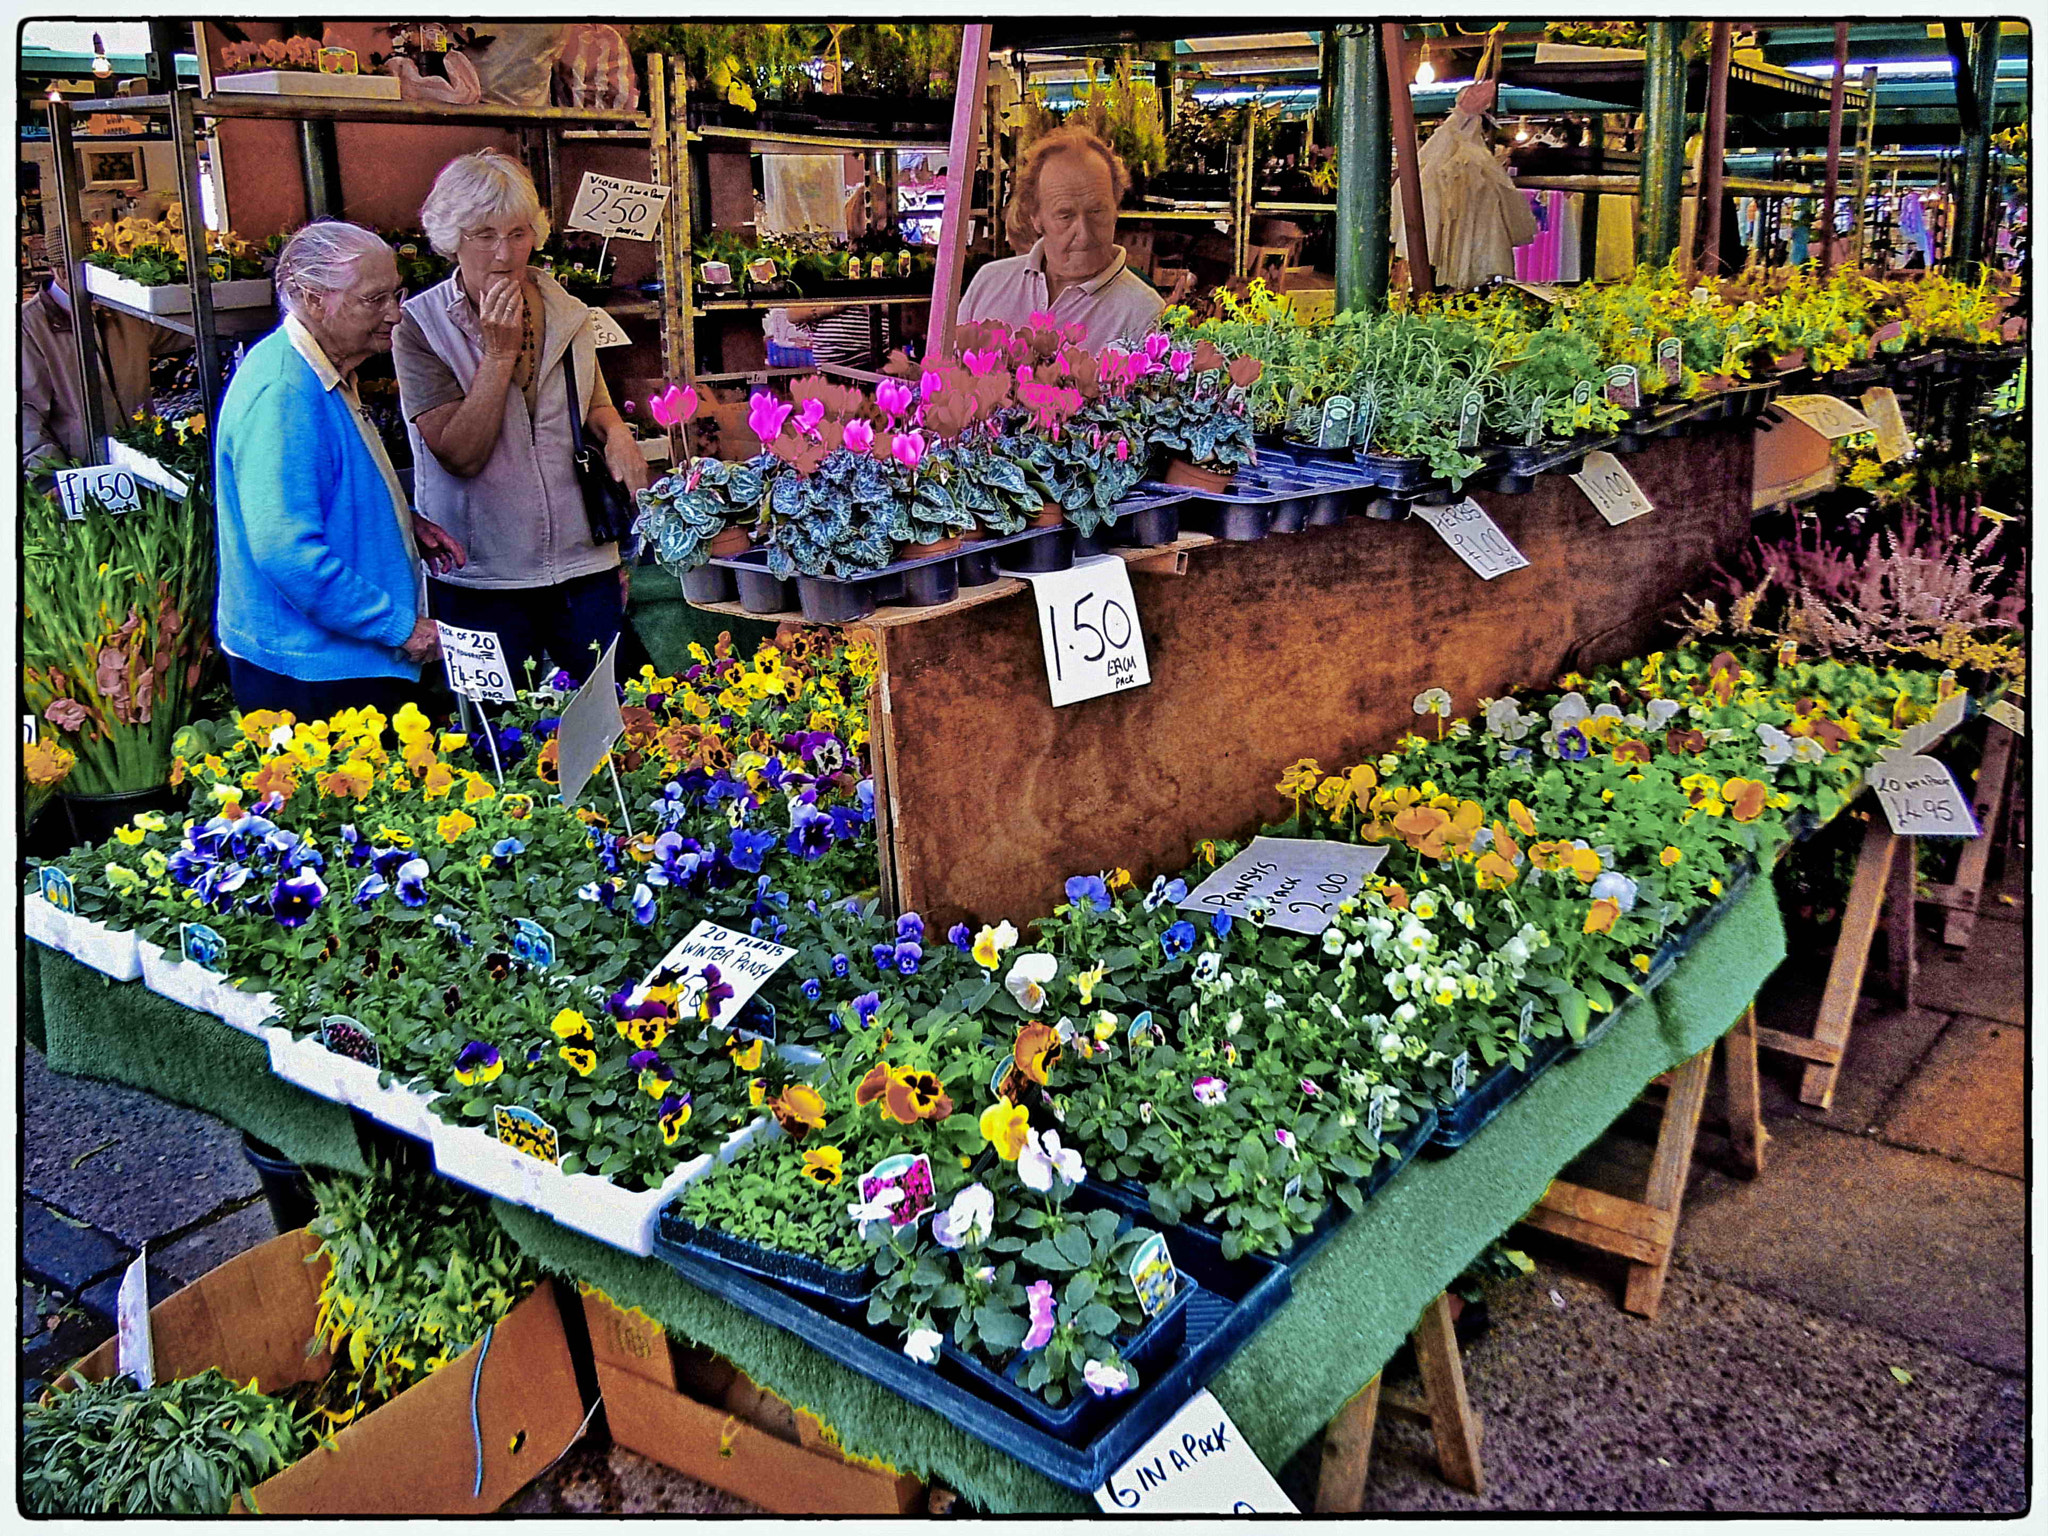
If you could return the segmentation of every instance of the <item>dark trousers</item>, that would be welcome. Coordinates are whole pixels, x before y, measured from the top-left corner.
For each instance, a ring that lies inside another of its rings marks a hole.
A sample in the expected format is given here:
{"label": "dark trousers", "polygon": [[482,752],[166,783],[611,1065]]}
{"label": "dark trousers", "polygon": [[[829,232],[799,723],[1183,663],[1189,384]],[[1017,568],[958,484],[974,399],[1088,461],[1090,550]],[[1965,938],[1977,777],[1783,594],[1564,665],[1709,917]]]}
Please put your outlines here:
{"label": "dark trousers", "polygon": [[346,709],[373,707],[389,717],[406,701],[416,701],[424,692],[418,681],[386,677],[310,681],[279,674],[232,655],[226,655],[230,684],[237,708],[244,713],[260,710],[289,710],[299,722],[324,720]]}
{"label": "dark trousers", "polygon": [[521,589],[474,589],[428,579],[428,604],[432,617],[458,627],[496,632],[515,686],[523,687],[542,680],[541,657],[581,682],[620,632],[625,607],[618,570],[606,570],[551,586]]}

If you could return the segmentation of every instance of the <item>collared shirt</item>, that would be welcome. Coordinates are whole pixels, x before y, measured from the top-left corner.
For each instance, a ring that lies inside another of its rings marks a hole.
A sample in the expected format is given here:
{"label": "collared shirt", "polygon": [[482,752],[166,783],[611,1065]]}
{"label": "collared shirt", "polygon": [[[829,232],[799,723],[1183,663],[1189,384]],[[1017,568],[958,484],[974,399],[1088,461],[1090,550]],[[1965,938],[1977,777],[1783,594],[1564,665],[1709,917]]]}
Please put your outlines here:
{"label": "collared shirt", "polygon": [[1033,312],[1048,312],[1060,323],[1078,322],[1086,328],[1083,343],[1093,350],[1113,342],[1134,343],[1151,331],[1165,306],[1163,297],[1127,267],[1125,248],[1119,245],[1105,270],[1085,282],[1067,284],[1056,299],[1049,299],[1043,238],[1024,256],[994,261],[979,271],[960,302],[959,321],[996,320],[1012,327],[1023,326]]}
{"label": "collared shirt", "polygon": [[408,554],[417,562],[418,553],[406,494],[386,451],[381,438],[362,403],[353,378],[344,379],[333,366],[316,339],[297,316],[287,311],[282,327],[293,348],[310,367],[322,388],[331,392],[339,389],[348,404],[362,440],[390,490],[393,509]]}

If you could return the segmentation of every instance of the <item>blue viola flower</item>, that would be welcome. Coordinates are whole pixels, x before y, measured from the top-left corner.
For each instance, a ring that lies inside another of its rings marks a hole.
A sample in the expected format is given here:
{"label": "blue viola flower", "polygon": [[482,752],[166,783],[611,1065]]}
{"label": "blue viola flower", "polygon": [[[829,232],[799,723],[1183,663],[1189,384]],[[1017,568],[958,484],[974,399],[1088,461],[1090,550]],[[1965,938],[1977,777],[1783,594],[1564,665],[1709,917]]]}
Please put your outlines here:
{"label": "blue viola flower", "polygon": [[862,903],[858,898],[849,896],[842,904],[842,910],[846,915],[853,916],[861,915]]}
{"label": "blue viola flower", "polygon": [[921,943],[925,935],[925,925],[921,915],[913,911],[902,914],[897,920],[896,931],[899,940],[914,943]]}
{"label": "blue viola flower", "polygon": [[309,870],[279,881],[269,897],[269,907],[272,915],[279,925],[288,929],[303,925],[326,898],[327,888],[316,873]]}
{"label": "blue viola flower", "polygon": [[771,889],[771,877],[763,873],[756,884],[754,898],[749,910],[752,915],[766,918],[787,908],[790,898],[787,892]]}
{"label": "blue viola flower", "polygon": [[634,921],[643,927],[648,926],[653,922],[657,909],[655,897],[651,889],[645,883],[636,883],[632,894],[631,905],[631,915]]}
{"label": "blue viola flower", "polygon": [[895,968],[896,947],[892,942],[873,945],[871,953],[874,965],[878,970],[885,971]]}
{"label": "blue viola flower", "polygon": [[805,978],[801,984],[800,989],[804,997],[811,1001],[817,1001],[822,995],[822,982],[817,978]]}
{"label": "blue viola flower", "polygon": [[923,954],[921,945],[914,942],[904,942],[895,946],[895,963],[897,971],[903,975],[914,975],[918,973]]}
{"label": "blue viola flower", "polygon": [[173,881],[181,887],[189,888],[195,886],[212,866],[213,861],[210,855],[193,848],[181,847],[170,856],[167,865],[167,871]]}
{"label": "blue viola flower", "polygon": [[787,932],[787,924],[779,918],[757,917],[750,921],[749,930],[753,936],[765,937],[774,942],[780,943]]}
{"label": "blue viola flower", "polygon": [[1159,936],[1162,950],[1167,959],[1177,958],[1187,953],[1194,945],[1197,935],[1193,924],[1184,919],[1175,922]]}
{"label": "blue viola flower", "polygon": [[707,805],[714,808],[721,806],[726,802],[742,799],[749,794],[745,786],[727,778],[721,777],[712,782],[706,790],[703,797]]}
{"label": "blue viola flower", "polygon": [[535,737],[543,741],[554,736],[560,728],[560,717],[543,717],[536,721],[533,728]]}
{"label": "blue viola flower", "polygon": [[358,887],[352,900],[354,905],[365,908],[390,890],[390,883],[383,877],[373,872],[366,876]]}
{"label": "blue viola flower", "polygon": [[377,874],[387,880],[393,879],[399,868],[413,858],[408,849],[380,846],[372,850],[371,863]]}
{"label": "blue viola flower", "polygon": [[426,881],[431,871],[426,860],[419,858],[412,858],[399,866],[396,872],[396,890],[401,902],[408,907],[415,908],[423,906],[427,899]]}
{"label": "blue viola flower", "polygon": [[1230,932],[1234,921],[1231,915],[1226,912],[1219,911],[1211,915],[1210,926],[1218,938],[1226,938]]}
{"label": "blue viola flower", "polygon": [[1113,903],[1106,882],[1098,875],[1080,875],[1068,879],[1065,883],[1065,892],[1068,902],[1076,907],[1086,904],[1098,913],[1108,911]]}
{"label": "blue viola flower", "polygon": [[494,858],[501,860],[512,859],[525,851],[525,846],[518,838],[507,836],[492,846],[491,853]]}
{"label": "blue viola flower", "polygon": [[872,819],[875,811],[875,785],[872,778],[863,778],[856,787],[856,803],[866,819]]}
{"label": "blue viola flower", "polygon": [[948,930],[947,941],[962,953],[968,953],[972,950],[974,935],[969,926],[964,923],[957,923]]}
{"label": "blue viola flower", "polygon": [[1557,742],[1560,759],[1567,761],[1582,761],[1589,755],[1590,747],[1586,738],[1575,726],[1565,726],[1557,732]]}
{"label": "blue viola flower", "polygon": [[542,1045],[536,1044],[529,1048],[526,1058],[528,1064],[537,1064],[542,1061],[544,1054],[544,1049]]}
{"label": "blue viola flower", "polygon": [[792,807],[791,830],[786,840],[790,852],[807,861],[814,861],[829,852],[836,839],[832,817],[811,805],[800,802]]}
{"label": "blue viola flower", "polygon": [[1187,887],[1185,881],[1177,878],[1170,880],[1164,876],[1158,876],[1143,900],[1144,911],[1151,912],[1162,906],[1175,906],[1187,897]]}
{"label": "blue viola flower", "polygon": [[566,670],[558,668],[549,678],[547,686],[559,692],[575,692],[579,685],[577,679]]}
{"label": "blue viola flower", "polygon": [[849,840],[858,836],[862,827],[868,825],[872,818],[862,816],[857,810],[842,806],[833,806],[827,812],[834,835],[839,840]]}
{"label": "blue viola flower", "polygon": [[853,1000],[852,1007],[860,1027],[867,1028],[881,1007],[881,998],[877,992],[868,992],[858,996]]}
{"label": "blue viola flower", "polygon": [[778,840],[773,832],[750,832],[743,828],[734,832],[726,855],[734,868],[749,874],[758,874],[767,853],[772,850]]}
{"label": "blue viola flower", "polygon": [[845,954],[835,954],[831,961],[831,970],[834,978],[845,978],[850,972],[850,960]]}
{"label": "blue viola flower", "polygon": [[361,836],[352,824],[343,824],[338,831],[347,864],[353,868],[360,868],[369,862],[372,851],[369,841]]}

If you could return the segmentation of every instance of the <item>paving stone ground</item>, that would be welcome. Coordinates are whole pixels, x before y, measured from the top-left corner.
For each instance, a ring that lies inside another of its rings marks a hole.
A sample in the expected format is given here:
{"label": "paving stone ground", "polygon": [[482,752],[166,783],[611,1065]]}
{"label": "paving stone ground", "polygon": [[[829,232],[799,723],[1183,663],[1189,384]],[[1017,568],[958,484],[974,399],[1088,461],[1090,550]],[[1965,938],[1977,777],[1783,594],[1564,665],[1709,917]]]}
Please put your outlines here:
{"label": "paving stone ground", "polygon": [[[1440,1480],[1426,1429],[1382,1415],[1365,1504],[1375,1512],[1488,1513],[1525,1511],[2011,1515],[2027,1511],[2026,902],[2017,877],[1986,908],[1968,955],[1953,959],[1928,912],[1915,1008],[1902,1008],[1869,986],[1829,1111],[1798,1104],[1796,1063],[1765,1057],[1766,1174],[1754,1183],[1736,1177],[1721,1125],[1719,1074],[1706,1112],[1663,1310],[1654,1323],[1619,1310],[1620,1263],[1522,1230],[1537,1273],[1491,1291],[1492,1329],[1466,1354],[1467,1387],[1483,1422],[1487,1494],[1476,1500]],[[25,1394],[111,1333],[106,1311],[121,1268],[146,1241],[157,1295],[271,1235],[269,1215],[231,1127],[129,1090],[56,1075],[26,1052],[20,1347]],[[578,1445],[509,1506],[525,1514],[749,1514],[755,1506],[592,1437]],[[1638,1192],[1658,1120],[1639,1106],[1572,1167],[1572,1178],[1619,1193]],[[1826,953],[1803,950],[1758,1001],[1765,1025],[1808,1034],[1825,978]],[[1313,1495],[1316,1442],[1280,1473],[1305,1508]]]}

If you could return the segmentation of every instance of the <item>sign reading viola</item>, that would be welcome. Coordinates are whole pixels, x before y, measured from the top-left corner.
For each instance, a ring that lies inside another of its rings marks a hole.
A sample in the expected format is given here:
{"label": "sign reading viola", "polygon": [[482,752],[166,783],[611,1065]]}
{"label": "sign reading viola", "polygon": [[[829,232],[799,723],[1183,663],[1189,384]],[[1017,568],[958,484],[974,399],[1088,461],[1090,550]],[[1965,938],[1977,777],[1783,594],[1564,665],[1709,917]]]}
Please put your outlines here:
{"label": "sign reading viola", "polygon": [[657,183],[643,182],[586,172],[582,177],[566,228],[592,231],[608,238],[652,239],[670,195],[670,186]]}
{"label": "sign reading viola", "polygon": [[1231,861],[1216,870],[1177,905],[1183,910],[1227,914],[1237,919],[1259,911],[1263,925],[1313,936],[1328,928],[1341,902],[1358,897],[1366,879],[1387,856],[1388,848],[1312,839],[1291,839],[1259,836]]}
{"label": "sign reading viola", "polygon": [[1039,618],[1052,704],[1057,707],[1150,684],[1149,666],[1126,563],[1118,556],[1106,555],[1078,561],[1066,571],[1028,574]]}

